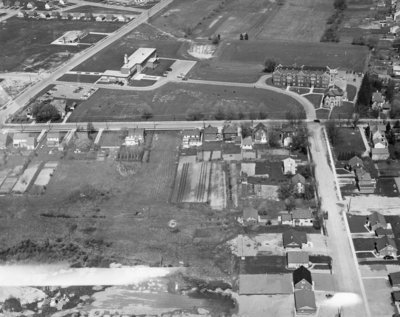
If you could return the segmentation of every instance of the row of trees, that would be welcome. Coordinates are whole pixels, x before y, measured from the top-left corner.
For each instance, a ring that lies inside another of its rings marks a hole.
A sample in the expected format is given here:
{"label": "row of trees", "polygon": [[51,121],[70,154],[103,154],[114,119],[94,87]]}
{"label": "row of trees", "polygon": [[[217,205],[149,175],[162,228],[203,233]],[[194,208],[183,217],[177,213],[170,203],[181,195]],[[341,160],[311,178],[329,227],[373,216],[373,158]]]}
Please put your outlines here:
{"label": "row of trees", "polygon": [[328,26],[325,30],[321,38],[321,42],[339,42],[339,40],[338,29],[342,21],[343,17],[343,12],[347,7],[346,0],[335,0],[334,3],[335,13],[331,16],[328,18],[327,22]]}

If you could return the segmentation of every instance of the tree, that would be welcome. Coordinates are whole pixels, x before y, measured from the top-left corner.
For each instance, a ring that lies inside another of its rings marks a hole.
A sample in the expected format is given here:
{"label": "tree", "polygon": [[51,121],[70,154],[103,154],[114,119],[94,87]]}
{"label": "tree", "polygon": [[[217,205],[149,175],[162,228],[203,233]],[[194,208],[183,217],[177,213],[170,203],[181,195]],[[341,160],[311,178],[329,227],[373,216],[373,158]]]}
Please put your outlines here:
{"label": "tree", "polygon": [[357,102],[356,106],[357,110],[358,113],[365,114],[369,109],[371,103],[372,93],[371,85],[369,76],[367,73],[363,78],[357,97]]}
{"label": "tree", "polygon": [[22,310],[23,310],[20,302],[19,299],[18,299],[14,297],[10,297],[4,301],[3,308],[4,311],[13,312],[22,312]]}
{"label": "tree", "polygon": [[217,45],[218,45],[220,41],[220,37],[219,37],[215,35],[213,36],[211,42],[212,40],[212,44]]}
{"label": "tree", "polygon": [[340,137],[339,130],[334,121],[333,120],[329,120],[326,124],[326,128],[329,140],[330,141],[332,145],[336,145],[340,140]]}
{"label": "tree", "polygon": [[288,198],[284,201],[286,208],[286,210],[289,211],[293,210],[295,207],[296,206],[294,197],[292,196]]}
{"label": "tree", "polygon": [[302,175],[304,178],[309,179],[312,175],[311,165],[309,164],[305,165],[298,165],[296,169],[297,173]]}
{"label": "tree", "polygon": [[193,109],[191,108],[186,111],[186,120],[191,121],[195,121],[202,120],[204,116],[200,109]]}
{"label": "tree", "polygon": [[358,36],[360,37],[353,38],[352,43],[354,45],[365,45],[365,40],[363,36]]}
{"label": "tree", "polygon": [[242,124],[241,126],[241,130],[242,138],[245,138],[252,135],[252,130],[250,126],[251,125],[246,124]]}
{"label": "tree", "polygon": [[243,35],[244,34],[240,33],[240,40],[243,40]]}
{"label": "tree", "polygon": [[314,186],[311,184],[306,184],[305,187],[304,193],[304,197],[306,200],[310,200],[314,198]]}
{"label": "tree", "polygon": [[287,198],[294,197],[296,190],[295,184],[291,183],[293,182],[288,181],[288,182],[281,184],[278,189],[278,198],[283,201],[287,199]]}
{"label": "tree", "polygon": [[88,137],[91,141],[93,138],[93,134],[97,133],[96,132],[95,128],[94,127],[92,122],[88,122],[87,125],[87,131]]}
{"label": "tree", "polygon": [[32,108],[32,114],[34,118],[35,118],[37,122],[46,122],[50,120],[55,121],[61,119],[61,116],[57,109],[52,105],[48,103],[43,104],[39,103],[36,103]]}
{"label": "tree", "polygon": [[391,131],[391,127],[390,122],[387,122],[386,127],[386,131],[385,129],[386,134],[390,132]]}
{"label": "tree", "polygon": [[385,95],[386,100],[391,103],[393,101],[394,95],[395,84],[393,80],[390,80],[386,88]]}
{"label": "tree", "polygon": [[305,128],[302,128],[297,131],[297,133],[293,136],[292,141],[292,149],[296,151],[299,151],[305,154],[307,154],[307,149],[309,144],[308,139],[308,134]]}
{"label": "tree", "polygon": [[273,148],[280,147],[281,143],[281,141],[279,135],[276,131],[273,130],[269,132],[268,138],[268,142],[269,146]]}
{"label": "tree", "polygon": [[352,122],[354,130],[356,127],[357,129],[357,127],[360,117],[361,116],[357,113],[353,113],[352,116]]}
{"label": "tree", "polygon": [[267,58],[264,62],[264,72],[268,72],[270,73],[274,71],[277,64],[277,63],[274,59],[270,58]]}
{"label": "tree", "polygon": [[244,35],[244,40],[249,40],[249,35],[248,37],[247,31]]}
{"label": "tree", "polygon": [[346,0],[335,0],[334,3],[334,8],[337,10],[343,10],[347,8]]}
{"label": "tree", "polygon": [[224,120],[225,118],[225,114],[223,109],[221,108],[223,107],[218,107],[218,108],[214,115],[215,120]]}

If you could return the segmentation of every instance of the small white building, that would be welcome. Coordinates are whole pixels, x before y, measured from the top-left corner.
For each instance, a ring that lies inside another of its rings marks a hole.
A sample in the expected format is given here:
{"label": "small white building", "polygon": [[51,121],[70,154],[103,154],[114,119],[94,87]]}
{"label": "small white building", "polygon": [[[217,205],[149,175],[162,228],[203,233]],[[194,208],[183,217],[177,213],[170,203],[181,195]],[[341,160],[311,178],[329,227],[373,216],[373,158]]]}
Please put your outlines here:
{"label": "small white building", "polygon": [[244,150],[252,150],[253,148],[253,141],[251,136],[246,136],[248,137],[242,138],[241,143],[241,149]]}
{"label": "small white building", "polygon": [[138,129],[132,129],[128,130],[128,134],[125,138],[125,140],[124,145],[128,146],[132,146],[139,145],[144,143],[144,129],[140,128],[136,128]]}
{"label": "small white building", "polygon": [[15,133],[13,137],[13,147],[16,148],[24,148],[28,150],[32,150],[35,149],[36,141],[34,137],[32,137],[25,133]]}
{"label": "small white building", "polygon": [[283,170],[283,174],[288,175],[294,175],[296,174],[297,164],[295,160],[293,158],[289,157],[283,160],[282,161]]}
{"label": "small white building", "polygon": [[184,148],[188,148],[194,146],[202,146],[201,133],[199,129],[192,129],[190,130],[184,130],[183,132],[182,147]]}

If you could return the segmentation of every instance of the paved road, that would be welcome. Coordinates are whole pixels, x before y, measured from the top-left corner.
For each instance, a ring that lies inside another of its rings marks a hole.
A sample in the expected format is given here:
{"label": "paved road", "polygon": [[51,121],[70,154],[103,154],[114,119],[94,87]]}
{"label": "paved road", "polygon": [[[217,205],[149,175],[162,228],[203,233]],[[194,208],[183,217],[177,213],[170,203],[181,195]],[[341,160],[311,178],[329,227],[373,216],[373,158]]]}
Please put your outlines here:
{"label": "paved road", "polygon": [[4,123],[9,115],[13,114],[19,109],[24,106],[37,94],[55,81],[59,77],[66,72],[77,66],[84,61],[119,39],[127,34],[150,17],[158,12],[171,2],[173,0],[162,0],[150,10],[149,10],[141,14],[136,18],[116,31],[110,36],[92,46],[86,50],[79,53],[70,60],[61,66],[46,79],[39,82],[20,95],[13,101],[7,105],[6,109],[3,108],[0,114],[0,123]]}
{"label": "paved road", "polygon": [[351,249],[349,237],[343,218],[344,211],[338,205],[339,202],[335,188],[334,176],[328,162],[328,152],[324,136],[322,132],[322,128],[317,123],[309,123],[308,127],[310,135],[311,152],[313,160],[315,164],[315,171],[318,187],[319,194],[321,198],[322,206],[322,210],[327,210],[329,213],[329,220],[327,221],[328,243],[333,261],[333,269],[335,281],[335,288],[337,292],[349,292],[358,294],[363,299],[363,303],[353,306],[343,307],[343,316],[362,317],[367,317],[371,316],[369,310],[368,303],[366,299],[364,287],[362,283],[355,257]]}

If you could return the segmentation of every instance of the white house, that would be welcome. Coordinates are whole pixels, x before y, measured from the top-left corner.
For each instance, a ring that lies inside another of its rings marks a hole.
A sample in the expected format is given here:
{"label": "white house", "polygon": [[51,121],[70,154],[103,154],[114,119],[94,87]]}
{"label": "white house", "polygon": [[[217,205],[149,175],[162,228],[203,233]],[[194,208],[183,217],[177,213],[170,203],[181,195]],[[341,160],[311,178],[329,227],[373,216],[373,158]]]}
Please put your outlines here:
{"label": "white house", "polygon": [[343,103],[344,92],[338,87],[331,87],[326,91],[324,96],[323,99],[323,107],[331,109],[337,106],[341,106]]}
{"label": "white house", "polygon": [[292,174],[290,175],[295,175],[296,173],[297,164],[293,158],[289,157],[283,160],[282,159],[283,169],[283,174],[287,175]]}
{"label": "white house", "polygon": [[13,137],[13,147],[16,148],[25,148],[28,150],[32,150],[36,147],[35,146],[36,141],[34,137],[32,137],[25,133],[15,133]]}
{"label": "white house", "polygon": [[248,137],[242,138],[241,145],[241,149],[244,150],[252,150],[253,148],[253,141],[251,136],[246,136]]}
{"label": "white house", "polygon": [[381,131],[381,130],[377,128],[377,130],[373,133],[372,137],[373,145],[374,143],[374,148],[387,148],[388,146],[388,142],[386,138],[385,133]]}
{"label": "white house", "polygon": [[183,132],[182,147],[184,148],[188,148],[192,146],[202,146],[201,133],[199,129],[192,129],[190,130],[184,130]]}
{"label": "white house", "polygon": [[308,267],[310,263],[309,262],[309,256],[307,252],[301,251],[288,251],[287,254],[287,267],[290,269],[296,269],[300,267],[301,266]]}
{"label": "white house", "polygon": [[144,143],[144,129],[140,128],[136,128],[138,129],[132,129],[128,130],[128,134],[125,139],[124,145],[128,146],[132,146],[139,145]]}
{"label": "white house", "polygon": [[313,226],[313,219],[314,219],[312,211],[309,209],[297,209],[293,210],[291,214],[292,214],[293,226]]}

